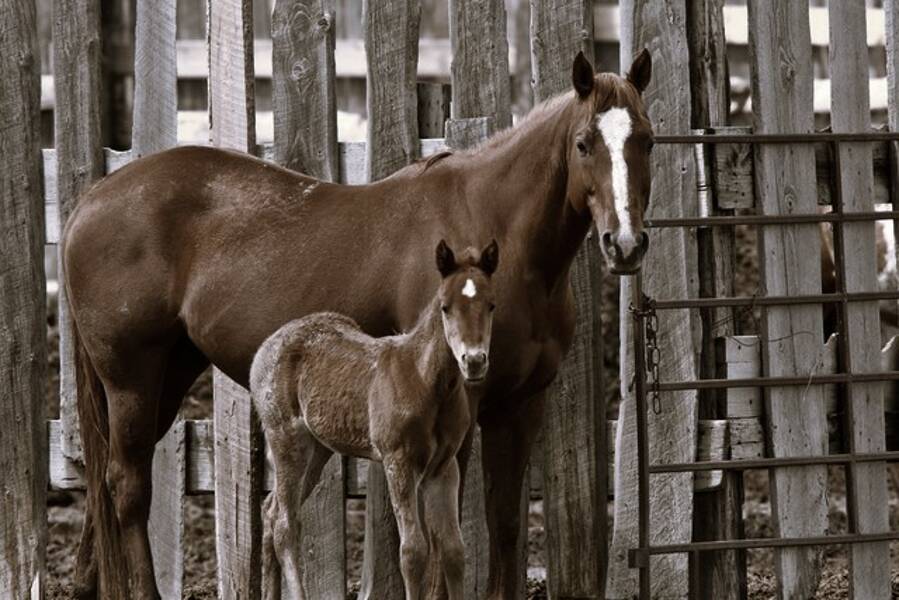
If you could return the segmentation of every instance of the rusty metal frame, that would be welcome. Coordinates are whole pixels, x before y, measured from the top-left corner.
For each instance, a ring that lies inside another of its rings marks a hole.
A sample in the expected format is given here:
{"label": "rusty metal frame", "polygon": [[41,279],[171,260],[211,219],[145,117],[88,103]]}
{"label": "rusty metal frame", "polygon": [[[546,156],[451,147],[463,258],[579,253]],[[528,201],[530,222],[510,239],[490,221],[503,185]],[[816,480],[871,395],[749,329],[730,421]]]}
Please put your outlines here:
{"label": "rusty metal frame", "polygon": [[[660,310],[747,306],[777,306],[801,304],[835,304],[839,306],[838,366],[841,372],[836,374],[660,382],[656,389],[665,391],[822,384],[838,384],[848,432],[848,452],[830,455],[714,461],[650,465],[648,453],[645,319],[647,307],[640,273],[633,277],[633,317],[638,464],[638,546],[629,550],[629,565],[639,570],[639,594],[641,599],[649,600],[651,592],[650,556],[675,553],[695,553],[701,551],[862,543],[899,540],[899,531],[870,534],[858,534],[858,497],[853,481],[858,463],[899,461],[899,451],[857,453],[853,434],[855,421],[854,409],[849,398],[849,386],[853,383],[899,380],[899,371],[853,373],[848,341],[848,307],[850,302],[899,299],[899,292],[847,292],[843,225],[847,222],[899,219],[899,211],[845,213],[842,199],[839,143],[844,142],[899,142],[899,132],[870,132],[866,133],[741,134],[700,134],[656,136],[655,142],[661,144],[802,144],[825,143],[830,146],[834,162],[833,177],[832,212],[823,214],[721,216],[649,219],[644,223],[647,228],[734,226],[741,224],[763,226],[833,222],[834,256],[837,273],[837,293],[792,296],[662,299],[652,301],[655,309]],[[849,534],[786,538],[737,539],[661,545],[652,545],[649,540],[650,511],[649,476],[658,473],[760,469],[776,467],[824,465],[843,465],[845,472]]]}

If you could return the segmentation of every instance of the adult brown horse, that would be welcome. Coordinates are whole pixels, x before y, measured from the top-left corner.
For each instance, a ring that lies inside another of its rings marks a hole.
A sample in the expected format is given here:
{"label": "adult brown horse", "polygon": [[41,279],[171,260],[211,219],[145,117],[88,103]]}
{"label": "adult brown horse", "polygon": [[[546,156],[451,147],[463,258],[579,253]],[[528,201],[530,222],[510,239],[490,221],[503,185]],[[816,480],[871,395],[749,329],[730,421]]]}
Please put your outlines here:
{"label": "adult brown horse", "polygon": [[500,133],[479,148],[412,165],[384,180],[361,187],[321,182],[241,154],[211,148],[183,147],[143,158],[103,179],[82,198],[69,220],[63,238],[66,284],[77,336],[79,410],[87,470],[88,506],[78,563],[78,591],[85,596],[96,595],[98,578],[102,597],[158,598],[147,533],[154,445],[172,423],[186,390],[210,362],[245,387],[256,348],[284,323],[315,311],[330,310],[350,316],[371,336],[411,329],[438,283],[430,251],[441,237],[460,248],[494,238],[504,250],[504,266],[494,282],[497,304],[491,347],[491,371],[481,389],[480,408],[490,548],[489,598],[512,598],[517,584],[518,510],[524,472],[532,442],[541,424],[545,392],[572,340],[575,316],[568,270],[593,221],[597,224],[605,260],[614,273],[637,271],[649,241],[641,224],[649,197],[652,131],[641,96],[651,77],[651,58],[644,49],[625,78],[610,73],[596,74],[582,54],[573,63],[573,91],[543,103],[519,126]]}

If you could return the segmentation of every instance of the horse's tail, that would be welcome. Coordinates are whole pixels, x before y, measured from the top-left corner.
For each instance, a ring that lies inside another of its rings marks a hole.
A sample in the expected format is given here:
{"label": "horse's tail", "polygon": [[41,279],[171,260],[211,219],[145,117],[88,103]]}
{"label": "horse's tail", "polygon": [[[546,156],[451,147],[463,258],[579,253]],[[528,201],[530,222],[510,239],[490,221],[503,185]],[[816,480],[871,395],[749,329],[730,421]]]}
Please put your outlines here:
{"label": "horse's tail", "polygon": [[[76,574],[91,579],[96,575],[97,594],[99,598],[129,598],[128,574],[119,525],[106,477],[109,449],[109,426],[107,400],[104,388],[81,340],[73,318],[72,332],[75,349],[77,403],[85,468],[87,510],[92,523],[93,535],[93,562],[90,575]],[[91,540],[82,540],[87,544]]]}

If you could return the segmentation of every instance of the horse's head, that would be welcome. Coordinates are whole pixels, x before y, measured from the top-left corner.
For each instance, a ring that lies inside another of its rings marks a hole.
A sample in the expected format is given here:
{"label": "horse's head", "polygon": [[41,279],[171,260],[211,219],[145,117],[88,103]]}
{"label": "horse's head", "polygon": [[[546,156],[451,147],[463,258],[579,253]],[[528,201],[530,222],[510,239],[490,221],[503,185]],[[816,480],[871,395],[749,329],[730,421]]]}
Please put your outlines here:
{"label": "horse's head", "polygon": [[569,137],[568,161],[569,171],[568,198],[578,212],[590,211],[597,227],[601,248],[611,272],[621,275],[636,272],[648,247],[649,239],[643,228],[643,218],[649,202],[651,181],[650,156],[653,140],[653,132],[641,95],[648,85],[651,75],[651,57],[645,48],[634,61],[626,78],[610,73],[595,74],[592,65],[580,52],[573,63],[573,84],[577,99],[576,118]]}
{"label": "horse's head", "polygon": [[442,239],[436,248],[436,263],[442,279],[438,294],[442,315],[444,335],[466,381],[475,382],[483,380],[487,375],[493,315],[495,299],[491,279],[498,263],[498,247],[495,240],[480,252],[468,249],[458,261],[453,252]]}

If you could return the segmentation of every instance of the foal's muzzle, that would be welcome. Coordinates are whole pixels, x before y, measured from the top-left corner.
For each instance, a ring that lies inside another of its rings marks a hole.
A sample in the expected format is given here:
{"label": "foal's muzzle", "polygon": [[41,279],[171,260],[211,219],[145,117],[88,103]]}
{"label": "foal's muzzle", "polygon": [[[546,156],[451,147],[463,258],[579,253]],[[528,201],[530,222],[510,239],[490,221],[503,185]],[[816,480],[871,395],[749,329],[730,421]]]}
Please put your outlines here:
{"label": "foal's muzzle", "polygon": [[606,230],[600,238],[600,245],[607,262],[610,272],[617,275],[624,275],[636,273],[640,269],[643,258],[649,246],[649,238],[645,231],[641,231],[632,236],[620,236],[618,232],[613,232]]}
{"label": "foal's muzzle", "polygon": [[462,357],[462,373],[466,380],[470,382],[476,382],[481,381],[486,378],[488,367],[488,358],[486,352],[482,351],[465,352]]}

